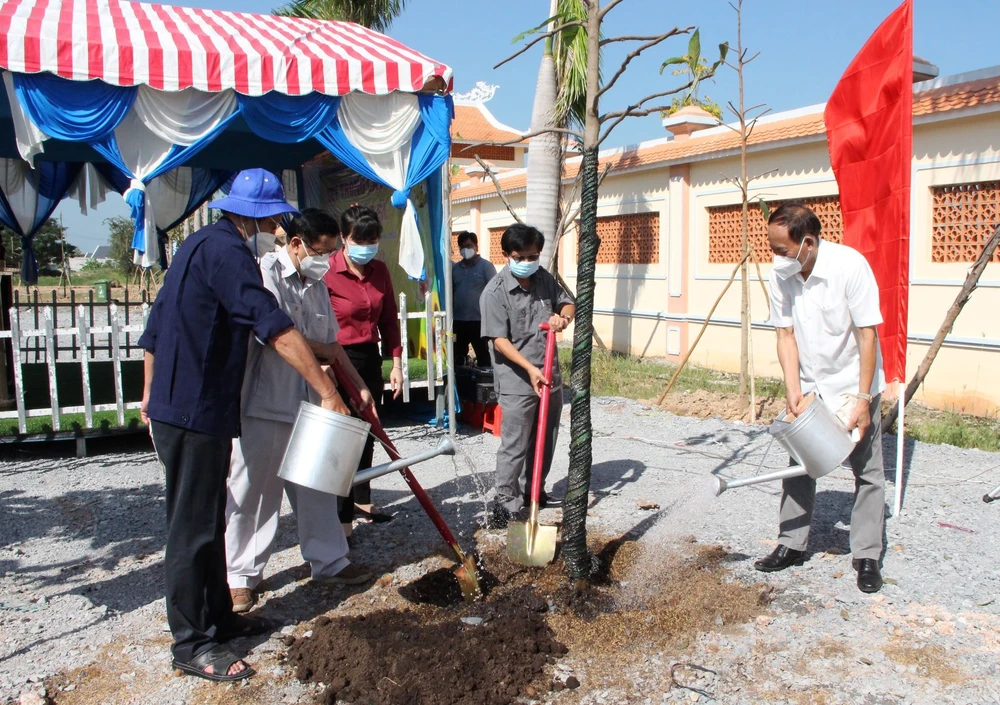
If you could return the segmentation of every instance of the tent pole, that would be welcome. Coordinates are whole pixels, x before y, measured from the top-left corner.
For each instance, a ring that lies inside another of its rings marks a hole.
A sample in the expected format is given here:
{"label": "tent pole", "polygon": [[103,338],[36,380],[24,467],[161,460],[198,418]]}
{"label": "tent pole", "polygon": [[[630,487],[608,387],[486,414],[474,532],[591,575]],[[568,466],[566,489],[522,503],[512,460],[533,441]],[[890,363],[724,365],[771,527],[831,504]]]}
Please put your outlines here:
{"label": "tent pole", "polygon": [[442,173],[442,231],[440,235],[444,242],[444,268],[443,277],[445,290],[443,296],[446,317],[445,344],[445,353],[447,360],[447,378],[446,399],[448,419],[448,432],[453,437],[456,432],[455,401],[456,397],[454,353],[453,314],[452,258],[451,245],[451,185],[449,160],[441,167]]}
{"label": "tent pole", "polygon": [[893,517],[896,518],[900,515],[902,502],[903,478],[904,456],[904,442],[905,438],[904,433],[905,411],[905,390],[901,381],[899,384],[900,391],[898,405],[899,403],[899,410],[897,422],[897,445],[896,462],[895,495]]}

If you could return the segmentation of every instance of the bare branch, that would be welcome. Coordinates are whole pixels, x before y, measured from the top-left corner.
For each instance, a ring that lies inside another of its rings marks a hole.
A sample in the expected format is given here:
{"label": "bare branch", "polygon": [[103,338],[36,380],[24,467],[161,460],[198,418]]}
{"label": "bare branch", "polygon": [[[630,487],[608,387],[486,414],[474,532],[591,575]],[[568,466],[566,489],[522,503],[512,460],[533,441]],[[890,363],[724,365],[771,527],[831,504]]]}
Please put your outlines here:
{"label": "bare branch", "polygon": [[750,63],[760,56],[761,51],[759,51],[747,60],[743,61],[744,65]]}
{"label": "bare branch", "polygon": [[502,142],[479,142],[468,145],[461,150],[462,153],[479,147],[488,146],[511,146],[520,144],[533,137],[548,133],[565,134],[576,137],[582,141],[583,137],[582,133],[573,130],[562,128],[548,128],[528,133],[519,139]]}
{"label": "bare branch", "polygon": [[667,39],[676,35],[688,33],[694,29],[693,25],[682,30],[677,27],[664,34],[654,37],[628,54],[622,62],[618,69],[609,81],[598,91],[597,96],[598,99],[613,87],[626,70],[631,61],[641,55],[644,51],[661,43]]}
{"label": "bare branch", "polygon": [[603,20],[606,15],[623,0],[611,0],[604,8],[600,9],[599,14],[599,20]]}
{"label": "bare branch", "polygon": [[493,183],[499,197],[516,222],[523,224],[523,220],[518,215],[512,207],[503,190],[496,175],[490,167],[480,158],[478,154],[474,154],[474,158],[485,171]]}
{"label": "bare branch", "polygon": [[650,101],[682,92],[691,87],[692,83],[690,80],[687,84],[671,90],[649,95],[622,111],[609,112],[599,117],[600,124],[613,119],[613,123],[599,136],[598,144],[602,143],[616,127],[628,117],[643,117],[658,112],[670,109],[671,105],[661,105],[650,108],[643,107]]}
{"label": "bare branch", "polygon": [[551,31],[541,33],[512,55],[506,58],[494,66],[494,70],[509,62],[528,51],[536,44],[557,34],[563,30],[571,27],[580,26],[586,26],[582,20],[576,20],[557,26]]}
{"label": "bare branch", "polygon": [[649,35],[645,36],[629,35],[602,39],[600,42],[600,46],[604,46],[612,43],[634,41],[649,41],[657,39],[660,35]]}
{"label": "bare branch", "polygon": [[771,169],[760,173],[748,178],[747,182],[748,184],[767,175],[772,174],[778,172],[778,168],[773,168]]}

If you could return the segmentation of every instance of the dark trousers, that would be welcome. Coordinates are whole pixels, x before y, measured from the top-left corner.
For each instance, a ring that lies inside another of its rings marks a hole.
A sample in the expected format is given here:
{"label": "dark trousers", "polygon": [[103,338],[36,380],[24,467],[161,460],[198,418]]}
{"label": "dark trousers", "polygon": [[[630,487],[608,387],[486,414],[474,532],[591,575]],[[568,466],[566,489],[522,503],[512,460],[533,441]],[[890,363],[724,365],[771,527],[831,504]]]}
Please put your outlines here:
{"label": "dark trousers", "polygon": [[455,338],[454,353],[459,364],[463,363],[468,353],[469,346],[472,346],[478,367],[491,367],[492,365],[487,341],[481,335],[481,321],[462,321],[456,320],[452,322]]}
{"label": "dark trousers", "polygon": [[151,434],[158,457],[165,470],[166,505],[168,526],[165,554],[166,592],[166,611],[174,642],[172,648],[174,659],[185,663],[214,645],[218,628],[234,619],[226,571],[225,530],[226,490],[232,444],[232,438],[206,434],[151,420]]}
{"label": "dark trousers", "polygon": [[[377,344],[367,343],[343,346],[348,357],[375,399],[377,410],[381,414],[384,381],[382,375],[382,357]],[[355,504],[371,504],[371,492],[370,483],[366,482],[353,487],[349,496],[345,498],[338,497],[338,515],[341,523],[353,522]],[[359,465],[359,470],[370,468],[372,464],[375,439],[369,434]]]}

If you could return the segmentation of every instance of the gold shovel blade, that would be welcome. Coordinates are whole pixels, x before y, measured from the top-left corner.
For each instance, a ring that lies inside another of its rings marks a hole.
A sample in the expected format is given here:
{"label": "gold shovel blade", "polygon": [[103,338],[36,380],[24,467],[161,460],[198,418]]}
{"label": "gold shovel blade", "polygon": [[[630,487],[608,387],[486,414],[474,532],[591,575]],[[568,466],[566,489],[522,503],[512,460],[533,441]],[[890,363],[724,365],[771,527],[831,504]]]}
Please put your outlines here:
{"label": "gold shovel blade", "polygon": [[507,528],[507,541],[508,557],[512,562],[531,567],[544,567],[554,560],[556,551],[558,527],[542,525],[528,521],[522,522],[509,521]]}
{"label": "gold shovel blade", "polygon": [[483,593],[479,581],[476,563],[475,556],[471,554],[465,557],[464,561],[453,570],[463,595],[465,602],[475,602],[483,597]]}

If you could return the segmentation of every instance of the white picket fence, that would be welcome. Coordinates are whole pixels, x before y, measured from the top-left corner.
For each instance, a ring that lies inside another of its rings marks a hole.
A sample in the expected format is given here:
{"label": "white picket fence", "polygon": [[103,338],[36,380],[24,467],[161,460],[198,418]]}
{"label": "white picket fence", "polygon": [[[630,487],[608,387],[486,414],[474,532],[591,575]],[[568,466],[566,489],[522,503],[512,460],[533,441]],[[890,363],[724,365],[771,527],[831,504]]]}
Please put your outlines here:
{"label": "white picket fence", "polygon": [[[55,328],[55,307],[44,307],[41,328],[22,328],[21,317],[17,307],[10,309],[10,331],[0,331],[0,339],[11,340],[16,411],[0,412],[0,419],[18,418],[19,433],[27,434],[27,418],[50,416],[53,431],[60,431],[60,415],[84,413],[86,429],[93,428],[93,416],[95,412],[116,411],[119,425],[124,426],[126,409],[139,409],[142,402],[124,402],[121,367],[122,359],[122,336],[131,333],[142,334],[149,311],[149,304],[142,304],[141,324],[121,325],[119,306],[111,304],[108,325],[90,327],[83,304],[78,307],[77,326],[72,328]],[[56,347],[58,338],[71,338],[80,352],[77,364],[81,366],[83,405],[59,407],[56,374]],[[27,345],[28,341],[40,337],[44,342],[50,400],[48,408],[26,409],[22,355],[23,349],[36,347]],[[109,336],[111,343],[111,359],[114,371],[115,403],[93,405],[90,383],[90,365],[97,349],[106,354],[107,346],[92,346],[93,336]]]}
{"label": "white picket fence", "polygon": [[[60,431],[60,415],[84,413],[86,429],[94,428],[94,412],[117,411],[118,425],[125,426],[125,410],[141,408],[141,402],[125,402],[123,394],[122,367],[122,337],[131,334],[139,335],[144,331],[150,308],[145,302],[141,309],[141,323],[122,324],[119,306],[110,304],[107,326],[93,326],[89,324],[84,304],[77,307],[77,326],[65,328],[56,327],[54,306],[41,306],[43,313],[40,328],[26,328],[17,307],[10,309],[10,331],[0,331],[0,340],[11,340],[14,386],[16,410],[0,412],[0,419],[17,419],[20,434],[27,434],[27,418],[50,417],[53,431]],[[403,401],[409,404],[411,388],[426,388],[429,400],[433,400],[444,385],[445,373],[444,348],[445,312],[433,310],[431,296],[429,291],[424,297],[424,311],[408,312],[406,294],[399,294],[399,314],[402,347]],[[50,397],[50,407],[26,409],[22,355],[38,348],[29,343],[37,338],[43,339]],[[59,362],[60,365],[79,364],[81,368],[83,406],[59,406],[56,372],[58,338],[69,338],[72,346],[78,348],[75,362]],[[116,402],[112,404],[93,404],[90,382],[90,364],[95,361],[95,351],[107,356],[108,344],[94,344],[95,336],[110,337]],[[411,380],[407,355],[409,339],[408,328],[405,321],[422,319],[426,325],[428,358],[426,379]]]}

